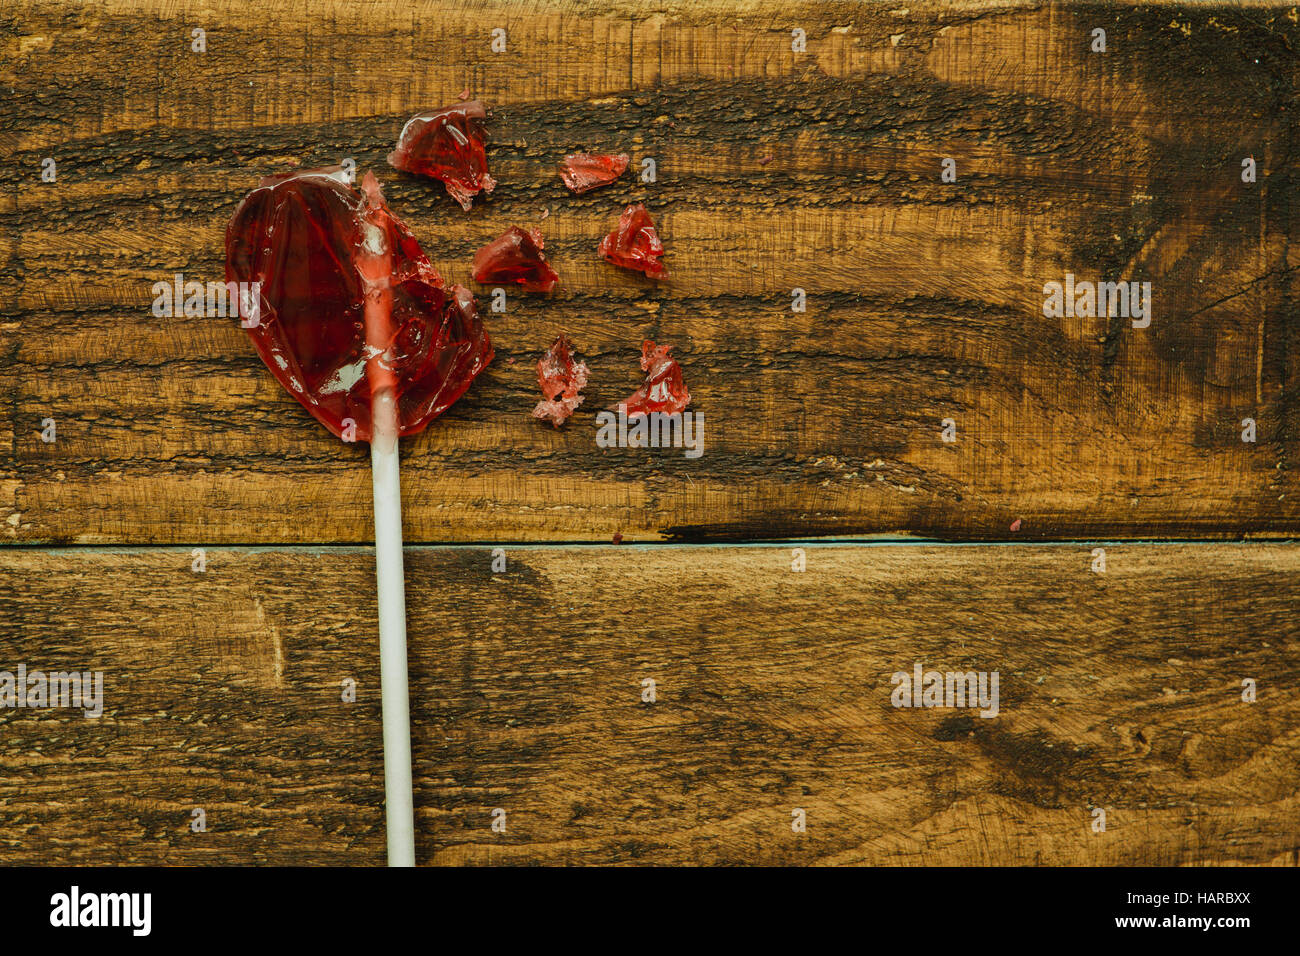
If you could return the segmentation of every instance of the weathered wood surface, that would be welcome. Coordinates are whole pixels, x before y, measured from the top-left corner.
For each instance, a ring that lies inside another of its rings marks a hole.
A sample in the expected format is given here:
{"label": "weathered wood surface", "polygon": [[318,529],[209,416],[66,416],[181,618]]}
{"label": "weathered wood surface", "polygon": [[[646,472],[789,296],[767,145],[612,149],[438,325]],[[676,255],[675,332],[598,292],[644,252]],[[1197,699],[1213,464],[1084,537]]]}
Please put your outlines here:
{"label": "weathered wood surface", "polygon": [[[1279,544],[1110,545],[1105,574],[1092,573],[1090,549],[1074,546],[807,547],[807,572],[794,574],[788,547],[508,548],[506,572],[492,574],[490,548],[413,549],[407,558],[419,861],[427,863],[1295,864],[1300,858],[1300,623],[1300,550]],[[11,549],[0,554],[0,668],[102,669],[106,683],[104,716],[92,720],[70,711],[0,710],[0,862],[381,864],[383,853],[381,754],[372,559],[363,548],[208,551],[206,573],[191,573],[188,550],[70,551]],[[890,674],[925,668],[1000,672],[1000,714],[988,720],[966,710],[894,709]],[[188,831],[193,807],[207,810],[207,833]],[[341,703],[340,681],[358,681],[358,702]],[[791,833],[792,809],[807,811],[807,833]],[[1107,810],[1106,832],[1092,833],[1092,806]],[[1258,701],[1242,702],[1242,679],[1258,681]],[[657,681],[657,702],[641,702],[643,679]],[[506,833],[489,829],[496,807],[506,810]]]}
{"label": "weathered wood surface", "polygon": [[[1294,7],[859,4],[305,3],[40,2],[17,0],[0,13],[0,342],[0,530],[13,542],[362,542],[372,537],[365,448],[342,447],[281,392],[230,320],[152,318],[150,285],[179,271],[203,281],[221,278],[223,227],[240,196],[266,172],[351,158],[380,169],[391,201],[450,279],[466,281],[472,251],[510,223],[541,223],[565,286],[552,300],[513,296],[508,314],[489,318],[499,358],[454,410],[405,448],[406,538],[413,541],[693,539],[892,533],[999,538],[1019,516],[1022,537],[1291,535],[1300,530],[1297,405],[1295,84],[1300,36]],[[493,105],[495,196],[464,215],[436,185],[387,170],[383,160],[407,114],[452,101],[464,87]],[[592,414],[635,388],[637,347],[645,336],[675,344],[706,427],[705,456],[596,449]],[[1145,331],[1115,320],[1044,319],[1042,285],[1065,276],[1152,281],[1156,315]],[[625,200],[647,200],[668,244],[671,281],[657,287],[598,262],[592,249]],[[594,373],[586,405],[562,432],[532,420],[535,357],[562,328],[576,339]],[[607,147],[657,159],[658,180],[569,197],[552,168],[566,150]],[[489,30],[507,28],[508,52],[490,53]],[[958,183],[938,181],[943,156],[957,159]],[[1240,182],[1242,157],[1257,158],[1259,182]],[[790,312],[791,288],[808,290],[808,312]],[[1107,53],[1089,52],[1092,28],[1107,29]],[[1258,420],[1258,443],[1240,441],[1242,418]],[[189,51],[192,28],[207,30],[207,54]],[[957,444],[939,441],[941,419],[959,424]],[[39,182],[45,156],[57,159],[57,183]],[[792,28],[807,30],[807,53],[790,51]],[[54,445],[38,438],[44,418],[58,423]]]}

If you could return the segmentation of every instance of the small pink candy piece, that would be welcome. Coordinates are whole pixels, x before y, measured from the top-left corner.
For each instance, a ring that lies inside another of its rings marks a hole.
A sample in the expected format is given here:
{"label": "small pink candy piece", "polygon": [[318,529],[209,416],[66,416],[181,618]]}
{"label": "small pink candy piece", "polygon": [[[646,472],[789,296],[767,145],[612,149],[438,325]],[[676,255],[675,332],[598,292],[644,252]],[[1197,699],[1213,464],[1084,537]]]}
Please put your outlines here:
{"label": "small pink candy piece", "polygon": [[550,419],[556,428],[566,421],[585,398],[578,393],[588,382],[589,370],[585,363],[573,361],[572,344],[562,333],[537,363],[539,385],[545,398],[533,411],[533,416],[540,419]]}
{"label": "small pink candy piece", "polygon": [[628,154],[598,154],[576,153],[565,156],[560,166],[560,175],[566,186],[576,194],[582,194],[613,182],[625,172],[629,164],[630,158]]}

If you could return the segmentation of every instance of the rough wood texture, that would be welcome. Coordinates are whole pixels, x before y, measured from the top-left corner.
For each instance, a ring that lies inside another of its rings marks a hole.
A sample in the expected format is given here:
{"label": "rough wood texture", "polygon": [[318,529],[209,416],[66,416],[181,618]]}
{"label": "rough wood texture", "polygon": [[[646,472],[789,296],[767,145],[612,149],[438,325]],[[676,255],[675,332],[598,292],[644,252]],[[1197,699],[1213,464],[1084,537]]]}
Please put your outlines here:
{"label": "rough wood texture", "polygon": [[[420,862],[515,863],[1295,864],[1300,858],[1300,706],[1294,693],[1300,679],[1300,550],[1275,544],[1109,547],[1106,574],[1091,573],[1087,547],[807,547],[807,572],[794,574],[788,547],[618,547],[508,549],[506,572],[491,574],[489,548],[413,549],[407,561]],[[5,862],[382,863],[381,759],[372,558],[362,549],[208,551],[206,573],[192,574],[187,550],[104,552],[16,550],[0,553],[1,667],[103,669],[107,683],[105,715],[96,721],[65,711],[0,710],[0,856]],[[990,720],[966,711],[893,709],[889,675],[919,662],[931,669],[999,671],[1002,711]],[[208,833],[188,832],[194,806],[208,811]],[[359,682],[357,704],[339,701],[344,677]],[[791,809],[806,809],[807,834],[791,833]],[[1107,832],[1093,834],[1091,806],[1107,810]],[[1244,677],[1258,680],[1258,702],[1241,702]],[[657,703],[641,702],[642,679],[657,680]],[[491,811],[506,810],[507,832],[491,832]]]}
{"label": "rough wood texture", "polygon": [[[464,282],[473,250],[508,224],[542,222],[564,289],[552,300],[512,296],[508,314],[490,318],[499,358],[460,404],[405,450],[406,538],[421,541],[753,538],[884,532],[998,538],[1020,516],[1022,537],[1287,535],[1300,531],[1297,406],[1295,85],[1300,37],[1295,8],[1012,4],[593,4],[205,3],[201,12],[159,0],[81,5],[17,0],[0,13],[0,319],[3,329],[0,485],[4,538],[20,542],[362,542],[372,537],[365,448],[340,447],[276,386],[228,319],[152,319],[150,285],[179,271],[202,281],[221,278],[223,227],[240,196],[262,175],[297,163],[381,166],[406,115],[470,89],[496,108],[490,164],[502,184],[493,198],[463,215],[437,185],[385,170],[387,192],[447,277]],[[674,342],[707,427],[704,458],[595,448],[592,414],[633,390],[640,340]],[[1145,279],[1154,283],[1155,319],[1145,331],[1118,320],[1044,319],[1042,285],[1071,271],[1088,279]],[[667,242],[672,281],[657,287],[597,262],[592,249],[623,201],[648,200]],[[594,373],[587,404],[563,432],[532,420],[535,357],[562,328],[576,339]],[[578,148],[619,148],[658,160],[658,181],[569,197],[553,171],[560,154]],[[488,31],[507,28],[508,52],[491,54]],[[959,182],[938,181],[943,156],[957,159]],[[1241,418],[1258,420],[1258,444],[1240,442]],[[1258,159],[1259,182],[1240,182],[1242,157]],[[943,445],[939,422],[955,418],[961,440]],[[790,312],[791,288],[808,290],[807,313]],[[58,160],[57,183],[39,182],[44,156]],[[1107,29],[1107,53],[1089,52],[1092,28]],[[207,54],[189,51],[193,27],[207,30]],[[790,52],[791,28],[807,30],[807,53]],[[39,441],[43,418],[57,420],[57,443]]]}

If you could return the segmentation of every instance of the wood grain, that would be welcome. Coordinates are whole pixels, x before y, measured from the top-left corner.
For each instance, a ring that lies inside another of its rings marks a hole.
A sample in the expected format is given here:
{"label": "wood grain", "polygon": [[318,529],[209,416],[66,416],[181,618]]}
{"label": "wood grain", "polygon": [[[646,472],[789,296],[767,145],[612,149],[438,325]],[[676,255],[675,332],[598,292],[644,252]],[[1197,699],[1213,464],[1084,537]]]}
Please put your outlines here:
{"label": "wood grain", "polygon": [[[364,542],[372,537],[365,448],[340,447],[281,391],[228,320],[152,318],[150,286],[178,271],[202,281],[221,277],[223,227],[240,196],[267,171],[353,159],[380,168],[391,200],[449,278],[465,282],[472,251],[510,223],[540,223],[565,286],[552,300],[512,296],[508,313],[489,317],[499,359],[450,413],[405,448],[406,539],[420,542],[746,539],[883,533],[998,539],[1021,517],[1020,537],[1289,536],[1300,530],[1297,478],[1296,190],[1294,8],[1021,4],[589,4],[206,3],[16,2],[0,18],[0,342],[0,527],[3,541],[131,543]],[[469,88],[495,108],[490,164],[502,184],[491,199],[463,215],[436,185],[387,170],[383,161],[405,116]],[[707,429],[703,458],[595,447],[593,415],[637,386],[636,352],[643,337],[674,343]],[[1157,314],[1146,331],[1112,320],[1044,319],[1042,285],[1065,275],[1152,280]],[[671,281],[657,287],[599,263],[592,249],[625,200],[647,200],[668,244]],[[535,358],[560,329],[575,338],[594,374],[586,405],[562,432],[531,419]],[[574,148],[619,148],[658,160],[658,179],[571,198],[554,175],[554,160]],[[490,53],[488,30],[507,28],[508,52]],[[190,53],[189,30],[207,29],[208,53]],[[943,156],[957,159],[958,183],[938,181]],[[1093,27],[1108,29],[1108,52],[1088,51]],[[1240,160],[1257,158],[1259,182],[1240,182]],[[58,159],[57,183],[38,181],[43,157]],[[807,313],[789,311],[792,287],[808,290]],[[790,52],[792,27],[808,31],[808,52]],[[1240,441],[1242,418],[1257,419],[1258,443]],[[940,420],[957,421],[959,442],[940,442]],[[58,423],[54,445],[38,437],[45,418]]]}
{"label": "wood grain", "polygon": [[[1272,544],[1108,545],[1105,574],[1090,572],[1091,549],[1078,546],[806,546],[807,572],[792,573],[790,547],[605,546],[508,548],[506,572],[493,575],[489,547],[419,548],[407,552],[419,861],[424,863],[1119,864],[1289,864],[1300,862],[1300,625],[1300,549]],[[372,554],[350,548],[208,550],[206,572],[193,574],[187,549],[0,551],[0,668],[103,670],[105,714],[96,720],[65,710],[0,710],[0,859],[7,863],[182,863],[381,864],[383,857],[381,756]],[[889,675],[913,667],[1000,672],[1000,714],[987,720],[967,710],[894,709]],[[207,810],[207,833],[188,831],[193,807]],[[358,681],[357,703],[341,702],[340,681]],[[1092,833],[1092,807],[1107,810],[1106,832]],[[1257,702],[1241,701],[1242,679],[1258,681]],[[807,833],[791,833],[793,809],[806,810]],[[641,702],[643,679],[657,681],[656,703]],[[489,829],[496,807],[506,810],[506,833]]]}

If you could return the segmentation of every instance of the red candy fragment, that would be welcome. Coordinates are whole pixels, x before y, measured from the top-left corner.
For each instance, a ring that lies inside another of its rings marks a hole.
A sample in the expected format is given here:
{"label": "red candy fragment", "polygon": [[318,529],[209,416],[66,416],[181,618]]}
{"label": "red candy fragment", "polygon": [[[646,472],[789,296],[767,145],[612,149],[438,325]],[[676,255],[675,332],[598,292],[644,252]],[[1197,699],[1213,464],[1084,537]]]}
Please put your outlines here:
{"label": "red candy fragment", "polygon": [[473,197],[481,191],[491,193],[497,182],[488,174],[485,148],[486,136],[484,129],[486,110],[482,103],[475,100],[437,110],[419,113],[409,119],[400,133],[396,148],[388,157],[389,164],[400,170],[429,176],[443,181],[449,194],[467,211],[471,208]]}
{"label": "red candy fragment", "polygon": [[560,176],[567,187],[576,194],[582,194],[599,187],[612,183],[626,171],[630,158],[628,154],[595,154],[578,153],[565,156],[560,166]]}
{"label": "red candy fragment", "polygon": [[259,294],[240,303],[241,318],[261,357],[278,381],[332,433],[346,440],[370,441],[372,394],[389,387],[397,392],[400,436],[416,434],[460,397],[494,356],[472,293],[457,285],[448,289],[406,226],[389,212],[372,172],[366,175],[362,197],[349,186],[346,174],[338,167],[267,177],[239,205],[226,231],[227,282],[260,283]]}
{"label": "red candy fragment", "polygon": [[472,267],[474,280],[483,284],[498,283],[518,283],[526,291],[550,293],[556,286],[560,279],[545,258],[543,251],[544,241],[539,229],[524,230],[513,225],[494,240],[483,247],[475,254]]}
{"label": "red candy fragment", "polygon": [[619,405],[628,417],[652,413],[673,414],[681,412],[689,405],[691,398],[684,382],[680,364],[668,354],[672,346],[658,346],[651,340],[645,340],[642,346],[641,367],[646,373],[645,381],[640,388]]}
{"label": "red candy fragment", "polygon": [[572,344],[562,333],[537,363],[539,385],[545,398],[533,411],[533,416],[540,419],[550,419],[557,428],[584,402],[584,397],[578,394],[588,381],[589,371],[585,363],[573,361]]}
{"label": "red candy fragment", "polygon": [[599,252],[608,261],[620,267],[641,271],[651,278],[664,278],[668,273],[659,258],[664,252],[664,247],[655,230],[653,222],[643,204],[633,204],[626,207],[620,218],[618,227],[603,239],[599,246]]}

